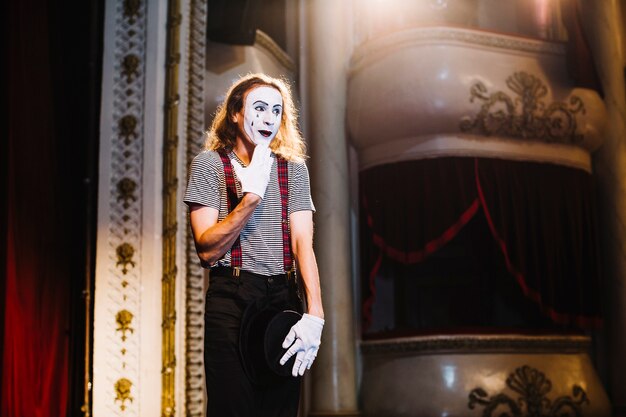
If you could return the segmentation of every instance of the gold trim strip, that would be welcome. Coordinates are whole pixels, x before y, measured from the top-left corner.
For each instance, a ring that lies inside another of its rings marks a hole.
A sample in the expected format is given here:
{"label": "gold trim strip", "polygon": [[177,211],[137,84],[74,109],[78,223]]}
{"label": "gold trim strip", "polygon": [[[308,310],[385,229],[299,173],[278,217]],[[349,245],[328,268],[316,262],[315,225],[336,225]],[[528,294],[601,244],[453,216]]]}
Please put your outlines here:
{"label": "gold trim strip", "polygon": [[175,304],[176,274],[177,197],[178,183],[177,175],[178,127],[179,87],[178,83],[180,59],[180,28],[182,18],[180,0],[168,0],[168,10],[166,71],[166,77],[163,162],[163,254],[162,295],[162,388],[161,415],[165,417],[173,416],[175,412],[175,372],[176,368],[175,345],[176,308]]}

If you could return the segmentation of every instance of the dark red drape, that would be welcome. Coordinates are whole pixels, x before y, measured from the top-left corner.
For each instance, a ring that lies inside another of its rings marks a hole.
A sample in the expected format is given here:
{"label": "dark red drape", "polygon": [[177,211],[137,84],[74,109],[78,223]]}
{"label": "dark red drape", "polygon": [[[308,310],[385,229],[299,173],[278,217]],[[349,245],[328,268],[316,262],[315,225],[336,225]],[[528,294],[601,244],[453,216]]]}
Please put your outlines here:
{"label": "dark red drape", "polygon": [[600,323],[598,299],[599,292],[597,219],[593,181],[592,176],[580,170],[545,164],[534,164],[495,160],[477,160],[476,167],[477,189],[486,218],[493,236],[501,250],[510,273],[517,281],[525,295],[534,301],[554,322],[562,324],[574,323],[582,327],[593,327]]}
{"label": "dark red drape", "polygon": [[363,313],[366,329],[371,318],[371,308],[376,296],[375,278],[383,258],[401,264],[419,263],[446,244],[479,212],[484,213],[493,238],[501,252],[511,277],[516,280],[525,295],[556,323],[590,327],[600,324],[600,309],[598,301],[599,283],[594,186],[592,176],[581,170],[547,164],[476,158],[438,158],[428,160],[408,161],[371,168],[360,174],[361,216],[361,253],[363,277]]}
{"label": "dark red drape", "polygon": [[47,1],[23,0],[18,2],[9,2],[10,41],[8,51],[8,94],[9,98],[7,204],[6,266],[2,371],[1,413],[3,417],[57,417],[66,415],[68,392],[68,309],[70,288],[66,261],[68,250],[66,232],[61,225],[69,223],[63,216],[64,196],[60,196],[58,156],[63,150],[53,122],[53,88],[50,50]]}

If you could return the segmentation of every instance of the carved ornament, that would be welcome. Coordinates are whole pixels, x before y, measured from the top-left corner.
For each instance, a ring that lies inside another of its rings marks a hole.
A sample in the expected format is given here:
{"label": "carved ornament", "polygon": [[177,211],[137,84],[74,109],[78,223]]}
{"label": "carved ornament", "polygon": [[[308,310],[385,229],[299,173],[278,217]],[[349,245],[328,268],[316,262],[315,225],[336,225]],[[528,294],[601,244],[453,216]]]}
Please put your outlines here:
{"label": "carved ornament", "polygon": [[123,243],[116,248],[117,261],[116,266],[122,266],[122,272],[125,276],[128,272],[127,266],[130,265],[133,267],[135,266],[135,261],[134,263],[133,258],[135,251],[133,246],[127,243]]}
{"label": "carved ornament", "polygon": [[124,115],[119,121],[119,129],[121,137],[124,138],[124,143],[128,146],[130,143],[131,139],[138,139],[138,134],[136,130],[138,123],[137,118],[132,115]]}
{"label": "carved ornament", "polygon": [[126,82],[132,82],[133,78],[139,75],[138,67],[139,69],[140,60],[138,56],[133,54],[130,54],[125,56],[122,62],[122,73],[126,78]]}
{"label": "carved ornament", "polygon": [[128,19],[130,24],[134,24],[136,19],[139,15],[139,11],[141,2],[140,0],[124,0],[124,17]]}
{"label": "carved ornament", "polygon": [[118,325],[116,331],[122,332],[121,340],[124,341],[127,339],[126,332],[134,333],[134,329],[130,326],[133,318],[133,314],[125,309],[118,312],[116,316],[116,322]]}
{"label": "carved ornament", "polygon": [[585,390],[576,384],[572,386],[572,396],[560,396],[553,401],[546,397],[552,389],[552,383],[542,372],[526,365],[516,369],[505,381],[509,389],[517,393],[519,397],[515,399],[503,392],[490,397],[483,388],[475,388],[470,392],[468,407],[473,410],[477,405],[485,407],[482,414],[483,417],[507,416],[514,417],[583,417],[582,405],[590,403]]}
{"label": "carved ornament", "polygon": [[123,412],[126,408],[126,401],[130,401],[132,403],[134,398],[131,395],[131,389],[132,385],[133,385],[131,381],[125,378],[120,378],[115,384],[115,389],[116,395],[115,402],[120,402],[120,408]]}
{"label": "carved ornament", "polygon": [[577,96],[570,96],[568,103],[560,102],[545,103],[543,99],[548,94],[548,88],[539,78],[525,72],[520,71],[507,78],[506,85],[516,95],[512,96],[505,92],[499,91],[489,94],[483,82],[478,82],[470,88],[470,102],[478,101],[482,103],[480,110],[474,117],[464,117],[459,125],[461,132],[476,133],[487,136],[495,135],[551,143],[580,144],[585,137],[577,131],[576,114],[580,113],[585,114],[584,102]]}
{"label": "carved ornament", "polygon": [[133,180],[129,178],[122,178],[117,184],[117,192],[118,194],[117,201],[123,200],[123,205],[124,209],[130,208],[130,202],[135,202],[137,199],[135,192],[137,188],[137,183]]}

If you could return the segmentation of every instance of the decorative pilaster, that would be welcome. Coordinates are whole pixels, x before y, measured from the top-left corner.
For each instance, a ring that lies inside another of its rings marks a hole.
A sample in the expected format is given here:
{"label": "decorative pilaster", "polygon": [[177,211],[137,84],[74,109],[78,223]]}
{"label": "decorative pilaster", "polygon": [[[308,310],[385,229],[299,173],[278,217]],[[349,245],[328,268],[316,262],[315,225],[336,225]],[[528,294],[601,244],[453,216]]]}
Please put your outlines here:
{"label": "decorative pilaster", "polygon": [[142,334],[140,303],[142,265],[142,222],[143,210],[141,197],[143,176],[144,110],[147,5],[145,1],[118,0],[107,2],[105,20],[105,53],[103,75],[103,94],[101,120],[100,170],[94,325],[94,361],[93,416],[140,416],[137,390],[141,382],[140,342]]}

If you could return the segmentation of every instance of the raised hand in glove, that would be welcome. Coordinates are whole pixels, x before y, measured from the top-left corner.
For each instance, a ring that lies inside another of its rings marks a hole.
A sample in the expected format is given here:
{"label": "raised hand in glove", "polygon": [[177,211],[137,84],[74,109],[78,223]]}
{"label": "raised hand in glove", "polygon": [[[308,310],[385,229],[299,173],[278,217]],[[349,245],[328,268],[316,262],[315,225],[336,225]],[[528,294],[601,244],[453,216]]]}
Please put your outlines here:
{"label": "raised hand in glove", "polygon": [[280,360],[280,364],[283,365],[295,354],[296,358],[292,371],[293,376],[303,375],[305,371],[310,368],[317,355],[318,350],[321,342],[321,335],[324,323],[324,319],[304,313],[302,317],[296,324],[292,326],[283,343],[283,348],[289,348]]}
{"label": "raised hand in glove", "polygon": [[269,147],[262,145],[256,145],[250,164],[245,168],[235,159],[230,160],[235,171],[236,175],[240,182],[243,193],[253,193],[263,198],[269,181],[273,160]]}

